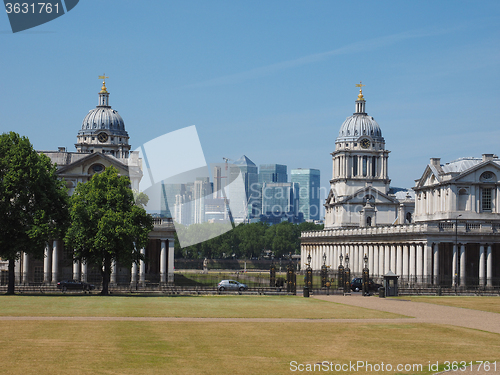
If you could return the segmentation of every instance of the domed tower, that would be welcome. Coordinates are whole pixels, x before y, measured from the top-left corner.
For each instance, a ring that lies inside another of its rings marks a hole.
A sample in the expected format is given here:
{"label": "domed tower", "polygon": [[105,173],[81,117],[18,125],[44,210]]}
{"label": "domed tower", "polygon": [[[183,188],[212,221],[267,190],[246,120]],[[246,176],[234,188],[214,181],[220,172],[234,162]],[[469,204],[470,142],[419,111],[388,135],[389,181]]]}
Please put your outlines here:
{"label": "domed tower", "polygon": [[117,158],[128,158],[130,149],[128,132],[126,132],[123,119],[116,110],[112,109],[109,105],[109,94],[105,85],[105,76],[100,76],[103,80],[103,85],[99,94],[99,104],[86,115],[83,121],[81,129],[78,133],[76,146],[77,152],[86,153],[101,153],[111,155]]}
{"label": "domed tower", "polygon": [[[359,94],[355,104],[355,113],[346,119],[342,125],[335,143],[335,151],[331,153],[333,161],[332,179],[330,180],[331,190],[326,202],[325,227],[375,225],[376,214],[380,210],[380,206],[374,207],[383,200],[385,204],[393,205],[392,199],[388,195],[390,187],[390,180],[388,176],[388,157],[389,151],[385,150],[385,143],[379,124],[364,111],[366,102],[363,96],[362,89],[362,83],[356,85],[359,89]],[[381,223],[380,216],[377,223]]]}

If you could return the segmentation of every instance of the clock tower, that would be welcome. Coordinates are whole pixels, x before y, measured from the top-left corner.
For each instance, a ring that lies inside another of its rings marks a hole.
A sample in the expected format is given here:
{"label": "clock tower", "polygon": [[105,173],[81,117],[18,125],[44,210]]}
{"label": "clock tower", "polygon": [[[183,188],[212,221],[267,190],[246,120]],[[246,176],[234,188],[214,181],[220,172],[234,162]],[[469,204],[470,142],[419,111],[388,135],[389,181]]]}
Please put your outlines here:
{"label": "clock tower", "polygon": [[110,155],[119,158],[128,158],[131,146],[129,144],[129,136],[125,129],[124,122],[121,116],[109,104],[109,93],[106,88],[105,79],[110,77],[102,76],[98,77],[103,80],[101,91],[99,93],[99,99],[98,104],[95,109],[90,110],[83,120],[82,126],[77,136],[76,150],[80,153],[100,153]]}

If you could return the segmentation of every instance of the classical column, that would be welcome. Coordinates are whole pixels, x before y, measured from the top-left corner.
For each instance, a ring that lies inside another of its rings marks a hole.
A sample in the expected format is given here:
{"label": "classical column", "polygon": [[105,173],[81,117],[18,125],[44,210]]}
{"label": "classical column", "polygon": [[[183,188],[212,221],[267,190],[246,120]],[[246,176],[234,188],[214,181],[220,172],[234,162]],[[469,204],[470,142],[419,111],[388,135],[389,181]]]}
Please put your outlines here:
{"label": "classical column", "polygon": [[370,271],[371,274],[374,274],[374,250],[373,244],[370,244],[368,247],[368,258],[369,262],[368,263],[368,267]]}
{"label": "classical column", "polygon": [[359,257],[359,246],[360,245],[357,244],[353,245],[352,263],[352,267],[351,267],[353,274],[357,274],[359,271],[358,259]]}
{"label": "classical column", "polygon": [[27,284],[28,283],[28,279],[29,261],[29,256],[27,253],[23,253],[23,261],[22,278],[22,282],[23,284]]}
{"label": "classical column", "polygon": [[50,283],[51,281],[51,270],[52,252],[48,243],[47,243],[45,247],[44,256],[44,283]]}
{"label": "classical column", "polygon": [[492,287],[492,281],[493,277],[492,272],[493,267],[492,246],[493,245],[489,244],[487,245],[486,262],[486,283],[488,287]]}
{"label": "classical column", "polygon": [[412,243],[408,246],[410,246],[409,265],[410,263],[409,270],[409,278],[411,284],[415,281],[416,269],[416,256],[415,245],[416,244]]}
{"label": "classical column", "polygon": [[484,244],[480,244],[479,261],[479,285],[480,287],[485,285],[485,248]]}
{"label": "classical column", "polygon": [[385,269],[384,265],[385,261],[385,246],[382,244],[378,246],[379,248],[379,274],[382,278],[385,273]]}
{"label": "classical column", "polygon": [[455,285],[457,280],[458,271],[457,270],[457,246],[455,243],[453,246],[452,266],[452,280],[453,278],[452,284]]}
{"label": "classical column", "polygon": [[174,238],[170,238],[168,241],[168,275],[167,279],[168,283],[173,283],[174,281]]}
{"label": "classical column", "polygon": [[58,259],[59,252],[58,241],[54,239],[53,243],[52,258],[52,283],[55,284],[58,282],[58,263],[59,257]]}
{"label": "classical column", "polygon": [[402,276],[403,274],[403,255],[402,246],[403,245],[399,244],[397,246],[397,254],[396,259],[397,257],[396,273],[397,275]]}
{"label": "classical column", "polygon": [[81,281],[86,282],[87,282],[88,278],[88,265],[86,261],[81,263]]}
{"label": "classical column", "polygon": [[111,264],[110,285],[116,285],[117,283],[117,263],[115,259]]}
{"label": "classical column", "polygon": [[166,284],[167,278],[167,254],[166,243],[166,239],[161,239],[160,261],[160,282],[162,285]]}
{"label": "classical column", "polygon": [[423,274],[423,247],[421,243],[415,245],[416,247],[416,270],[415,274],[416,276],[415,281],[416,279],[417,283],[421,283],[422,282]]}
{"label": "classical column", "polygon": [[404,245],[403,246],[403,275],[407,282],[409,281],[410,271],[409,251],[409,246],[410,245],[406,244]]}
{"label": "classical column", "polygon": [[134,262],[132,263],[131,272],[131,286],[135,286],[137,283],[137,273],[138,267],[136,262]]}
{"label": "classical column", "polygon": [[20,284],[21,282],[21,260],[16,258],[14,267],[15,271],[15,282],[16,284]]}
{"label": "classical column", "polygon": [[74,260],[73,265],[73,276],[72,276],[74,280],[79,281],[80,281],[80,261],[78,260]]}
{"label": "classical column", "polygon": [[466,264],[465,244],[461,244],[460,251],[460,285],[465,287],[466,285]]}
{"label": "classical column", "polygon": [[440,283],[439,270],[439,245],[438,243],[434,243],[433,248],[434,267],[433,274],[433,281],[434,285],[439,285]]}
{"label": "classical column", "polygon": [[385,274],[389,271],[391,263],[391,246],[388,244],[384,246],[385,250],[384,270],[384,274]]}
{"label": "classical column", "polygon": [[427,242],[423,244],[424,248],[423,249],[423,283],[428,284],[432,282],[430,276],[431,276],[432,264],[432,243],[428,242]]}
{"label": "classical column", "polygon": [[[139,278],[141,286],[144,286],[145,284],[145,262],[144,260],[140,260],[139,273]],[[144,256],[145,256],[145,248],[140,249],[140,253]]]}
{"label": "classical column", "polygon": [[374,245],[373,246],[373,271],[372,271],[374,276],[378,277],[379,275],[379,248],[377,244],[376,244]]}
{"label": "classical column", "polygon": [[392,243],[390,253],[391,251],[390,264],[390,270],[395,273],[397,272],[397,265],[396,267],[397,260],[397,256],[396,245]]}

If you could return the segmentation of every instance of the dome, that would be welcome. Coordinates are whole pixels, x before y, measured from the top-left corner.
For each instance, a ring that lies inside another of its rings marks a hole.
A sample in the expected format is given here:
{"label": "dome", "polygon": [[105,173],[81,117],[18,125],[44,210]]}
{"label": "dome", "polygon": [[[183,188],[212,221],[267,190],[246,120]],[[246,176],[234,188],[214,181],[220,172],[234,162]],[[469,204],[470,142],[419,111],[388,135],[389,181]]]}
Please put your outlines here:
{"label": "dome", "polygon": [[[109,93],[106,88],[104,81],[99,96],[99,105],[97,105],[95,109],[90,110],[83,120],[81,129],[78,133],[78,135],[92,135],[105,130],[110,135],[128,137],[128,134],[125,130],[124,121],[117,111],[112,109],[109,105]],[[102,76],[102,78],[108,78],[103,76]]]}
{"label": "dome", "polygon": [[356,140],[363,135],[371,137],[373,139],[382,139],[382,133],[380,127],[373,117],[369,116],[365,114],[354,114],[346,119],[342,125],[340,129],[337,141],[343,141],[347,140],[352,141]]}
{"label": "dome", "polygon": [[360,84],[356,87],[360,87],[360,91],[356,102],[356,112],[345,120],[340,129],[336,142],[349,141],[355,141],[364,136],[369,136],[372,140],[384,142],[384,141],[380,127],[373,117],[367,115],[365,111],[365,106],[366,102],[363,96],[361,87],[365,85]]}
{"label": "dome", "polygon": [[108,130],[112,134],[125,136],[129,136],[125,130],[124,121],[117,111],[112,109],[110,106],[98,106],[94,109],[90,110],[83,120],[81,129],[79,134],[92,134],[101,130]]}

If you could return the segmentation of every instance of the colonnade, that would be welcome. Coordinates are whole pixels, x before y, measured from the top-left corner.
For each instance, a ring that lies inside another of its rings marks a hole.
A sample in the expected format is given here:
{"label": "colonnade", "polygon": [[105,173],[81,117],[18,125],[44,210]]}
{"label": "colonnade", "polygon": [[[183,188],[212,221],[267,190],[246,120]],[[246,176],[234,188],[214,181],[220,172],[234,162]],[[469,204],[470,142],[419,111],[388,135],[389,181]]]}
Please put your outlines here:
{"label": "colonnade", "polygon": [[[413,284],[432,284],[436,285],[441,282],[440,273],[440,250],[439,243],[423,242],[409,242],[407,243],[350,243],[334,244],[320,243],[314,244],[302,243],[301,248],[301,266],[303,270],[306,266],[307,256],[311,255],[311,266],[313,270],[320,270],[323,263],[324,256],[326,256],[326,265],[336,271],[340,263],[340,254],[343,258],[343,265],[346,266],[346,256],[349,255],[349,267],[353,276],[360,276],[364,267],[364,254],[368,257],[368,268],[372,277],[383,277],[389,270],[401,277],[403,281]],[[479,244],[479,281],[480,285],[492,286],[493,272],[493,265],[492,244]],[[458,282],[458,286],[465,286],[467,276],[466,269],[466,244],[453,245],[452,275],[458,275],[452,279],[452,285]],[[457,270],[457,256],[459,257]]]}
{"label": "colonnade", "polygon": [[[59,241],[55,240],[48,243],[44,251],[43,268],[43,284],[57,284],[60,279],[60,269],[61,247]],[[160,280],[161,284],[174,283],[174,238],[161,238],[161,243],[159,260]],[[21,259],[17,261],[15,265],[16,283],[25,283],[32,279],[29,274],[30,256],[23,252]],[[142,260],[137,263],[132,264],[130,275],[130,283],[135,286],[138,280],[140,285],[144,285],[146,281],[146,263]],[[87,263],[74,260],[72,270],[72,279],[80,281],[87,282],[88,278],[88,267]],[[110,283],[117,284],[118,268],[116,262],[112,262],[111,268]],[[146,256],[146,248],[141,248],[140,253]]]}

